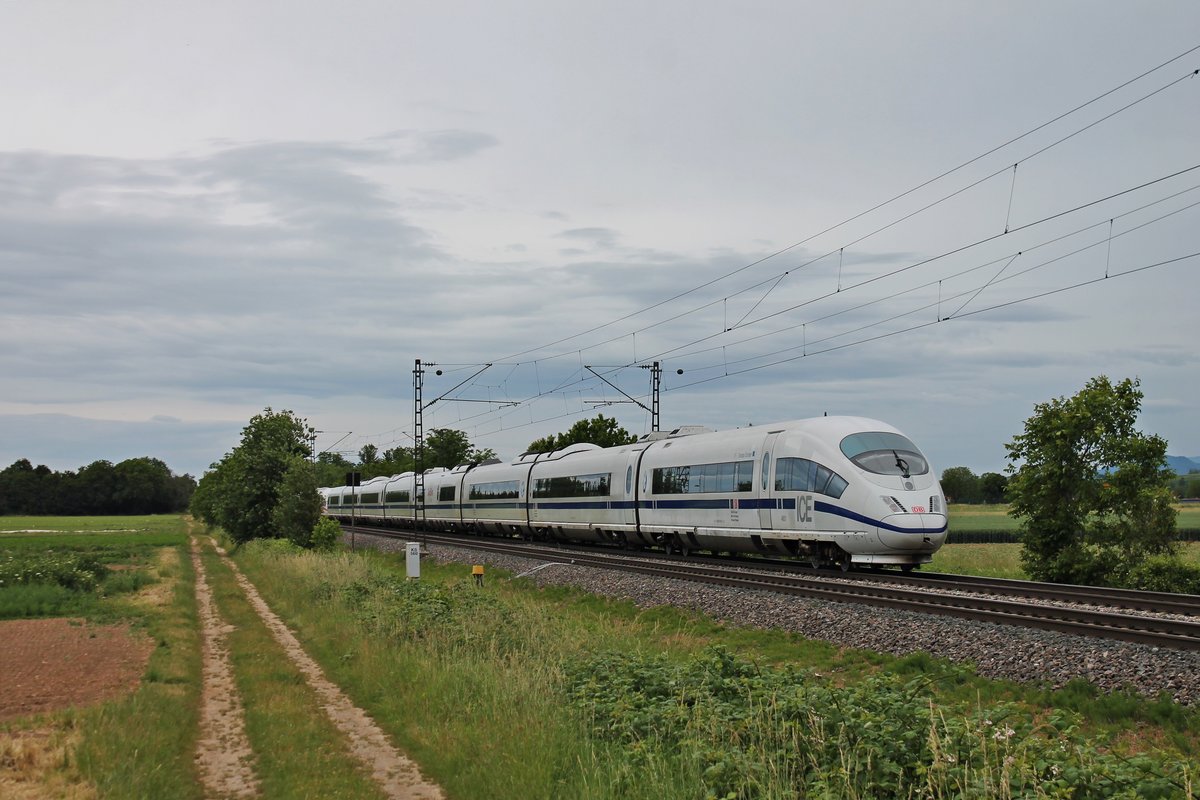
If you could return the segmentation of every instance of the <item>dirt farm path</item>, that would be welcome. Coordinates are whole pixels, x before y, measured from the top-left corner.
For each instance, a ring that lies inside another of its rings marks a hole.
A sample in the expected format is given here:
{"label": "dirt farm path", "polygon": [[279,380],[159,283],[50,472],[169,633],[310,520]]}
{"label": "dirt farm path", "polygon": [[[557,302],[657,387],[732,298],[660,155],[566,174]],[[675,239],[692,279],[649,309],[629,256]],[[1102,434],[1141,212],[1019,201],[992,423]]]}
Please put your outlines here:
{"label": "dirt farm path", "polygon": [[227,635],[234,629],[222,620],[216,608],[200,554],[201,547],[194,536],[190,538],[191,558],[196,577],[195,588],[202,640],[202,689],[199,738],[197,745],[196,762],[207,796],[226,798],[254,797],[259,791],[259,783],[253,767],[254,755],[245,731],[243,705],[235,682],[227,645]]}
{"label": "dirt farm path", "polygon": [[[321,699],[325,713],[349,741],[351,753],[365,766],[387,797],[397,800],[439,800],[444,797],[440,787],[425,780],[416,764],[396,749],[385,734],[363,710],[355,706],[339,687],[327,679],[315,661],[307,655],[294,635],[270,608],[225,552],[213,542],[224,563],[232,570],[239,585],[272,634]],[[225,769],[247,770],[245,757],[233,728],[242,726],[239,702],[237,711],[224,711],[225,724],[217,730],[215,744],[202,730],[201,751],[207,744],[218,751],[217,759]],[[203,614],[205,649],[204,709],[208,709],[210,695],[223,692],[219,684],[208,679],[208,641],[222,635],[224,624],[214,615],[212,619]],[[208,785],[209,795],[218,797],[242,796],[238,777],[230,772],[227,783]],[[202,566],[197,571],[197,588],[203,581]],[[248,791],[251,796],[257,791],[255,783]]]}

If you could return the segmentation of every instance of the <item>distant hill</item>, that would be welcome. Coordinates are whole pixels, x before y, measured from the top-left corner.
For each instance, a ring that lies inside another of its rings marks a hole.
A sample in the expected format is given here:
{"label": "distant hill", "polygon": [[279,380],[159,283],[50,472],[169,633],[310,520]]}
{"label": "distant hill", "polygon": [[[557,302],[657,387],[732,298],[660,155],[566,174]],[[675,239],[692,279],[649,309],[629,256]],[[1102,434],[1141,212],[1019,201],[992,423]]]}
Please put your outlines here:
{"label": "distant hill", "polygon": [[1193,471],[1200,471],[1200,457],[1191,457],[1167,456],[1168,467],[1179,475],[1185,475]]}

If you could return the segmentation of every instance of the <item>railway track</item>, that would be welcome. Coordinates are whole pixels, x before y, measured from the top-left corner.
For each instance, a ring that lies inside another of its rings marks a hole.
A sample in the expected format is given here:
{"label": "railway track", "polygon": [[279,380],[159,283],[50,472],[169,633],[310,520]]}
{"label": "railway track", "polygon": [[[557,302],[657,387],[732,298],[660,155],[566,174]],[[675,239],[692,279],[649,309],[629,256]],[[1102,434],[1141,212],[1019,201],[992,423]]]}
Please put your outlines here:
{"label": "railway track", "polygon": [[[593,549],[565,548],[510,540],[455,536],[357,526],[346,531],[411,540],[418,537],[429,542],[539,560],[629,572],[688,581],[947,616],[1183,650],[1200,651],[1200,597],[1131,592],[1093,587],[1077,587],[948,575],[908,576],[862,573],[847,579],[842,574],[817,577],[815,572],[782,570],[775,564],[758,565],[744,560],[733,564],[700,563],[700,559],[678,560],[619,552],[601,553]],[[1149,611],[1194,617],[1187,620],[1134,612]],[[1122,611],[1103,610],[1119,602]],[[1003,596],[981,598],[980,594]]]}

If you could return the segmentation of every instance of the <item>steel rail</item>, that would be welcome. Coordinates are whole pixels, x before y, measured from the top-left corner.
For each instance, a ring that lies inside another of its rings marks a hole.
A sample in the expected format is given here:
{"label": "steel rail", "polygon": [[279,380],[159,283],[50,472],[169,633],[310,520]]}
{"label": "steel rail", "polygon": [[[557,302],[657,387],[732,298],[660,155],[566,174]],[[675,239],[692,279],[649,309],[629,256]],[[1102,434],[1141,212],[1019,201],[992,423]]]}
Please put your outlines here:
{"label": "steel rail", "polygon": [[964,591],[1001,595],[1038,598],[1091,605],[1194,616],[1200,616],[1200,596],[1174,593],[1066,584],[1057,584],[1022,580],[939,573],[923,573],[919,575],[889,575],[885,573],[863,573],[861,579],[935,588],[946,588],[952,585]]}
{"label": "steel rail", "polygon": [[[554,548],[521,542],[424,533],[428,541],[496,553],[543,560],[568,561],[575,565],[634,572],[641,574],[829,600],[895,608],[910,611],[1075,634],[1185,650],[1200,650],[1200,622],[1104,611],[1088,608],[1073,608],[1010,600],[931,593],[927,587],[916,589],[865,581],[829,581],[786,572],[745,572],[738,568],[675,562],[659,563],[621,553],[604,554]],[[359,526],[354,529],[365,534],[397,538],[413,538],[413,534]]]}

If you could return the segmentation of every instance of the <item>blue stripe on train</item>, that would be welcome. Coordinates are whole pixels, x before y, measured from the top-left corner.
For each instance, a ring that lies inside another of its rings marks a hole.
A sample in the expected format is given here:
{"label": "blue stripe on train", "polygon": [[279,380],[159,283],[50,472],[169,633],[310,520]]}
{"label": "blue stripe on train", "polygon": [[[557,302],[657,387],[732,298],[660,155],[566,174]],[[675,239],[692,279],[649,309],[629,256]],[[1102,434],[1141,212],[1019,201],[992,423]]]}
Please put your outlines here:
{"label": "blue stripe on train", "polygon": [[885,523],[843,508],[817,500],[814,505],[814,510],[839,516],[861,523],[877,527],[881,529],[897,533],[922,535],[942,533],[948,528],[945,524],[936,529],[920,529],[904,528]]}

